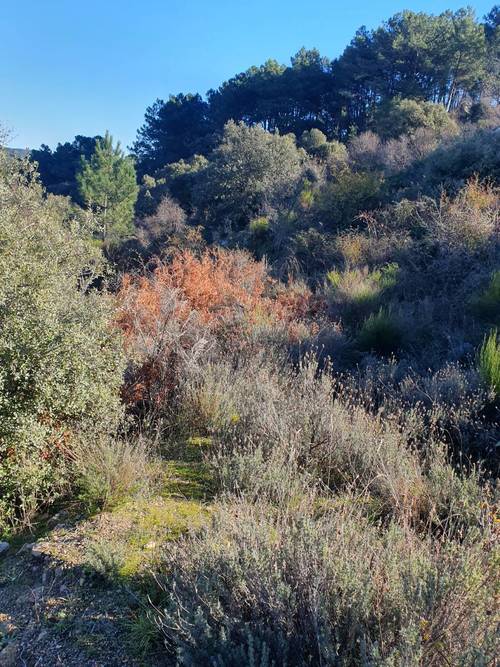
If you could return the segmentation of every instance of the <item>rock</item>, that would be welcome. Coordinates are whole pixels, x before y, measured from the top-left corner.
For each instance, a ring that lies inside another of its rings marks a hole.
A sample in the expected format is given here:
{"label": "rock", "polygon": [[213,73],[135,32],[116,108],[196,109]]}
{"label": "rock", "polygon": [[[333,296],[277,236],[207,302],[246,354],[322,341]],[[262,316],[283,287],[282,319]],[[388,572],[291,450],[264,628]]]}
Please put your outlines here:
{"label": "rock", "polygon": [[19,664],[17,660],[17,642],[11,642],[0,651],[0,667],[15,667]]}
{"label": "rock", "polygon": [[43,550],[43,545],[39,543],[35,543],[32,547],[31,550],[31,554],[34,558],[39,559],[43,558],[45,554]]}
{"label": "rock", "polygon": [[55,526],[57,528],[57,524],[64,525],[60,522],[64,522],[69,516],[69,514],[66,510],[61,510],[50,518],[47,523],[48,527],[50,528]]}
{"label": "rock", "polygon": [[11,545],[7,542],[0,542],[0,555],[5,553],[9,550],[10,546]]}

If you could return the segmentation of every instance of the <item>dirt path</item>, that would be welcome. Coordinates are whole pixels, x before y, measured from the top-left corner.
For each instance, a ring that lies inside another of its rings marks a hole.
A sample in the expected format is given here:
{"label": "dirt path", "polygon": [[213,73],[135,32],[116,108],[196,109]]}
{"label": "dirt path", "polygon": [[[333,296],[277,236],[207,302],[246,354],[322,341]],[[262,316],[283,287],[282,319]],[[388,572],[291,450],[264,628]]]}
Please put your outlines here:
{"label": "dirt path", "polygon": [[85,565],[74,562],[75,553],[84,556],[85,544],[81,526],[57,528],[42,543],[36,543],[34,548],[24,547],[20,550],[11,550],[0,565],[0,642],[5,646],[0,653],[0,665],[4,667],[21,665],[32,666],[91,666],[138,665],[141,663],[130,656],[130,648],[127,644],[127,622],[133,618],[135,603],[122,587],[107,586],[103,578],[91,573]]}
{"label": "dirt path", "polygon": [[[206,480],[199,464],[175,463],[170,466],[164,491],[154,498],[132,499],[111,510],[92,517],[69,520],[64,512],[52,519],[52,524],[61,521],[34,543],[18,543],[0,557],[0,667],[51,667],[55,666],[76,667],[152,666],[166,664],[162,653],[148,647],[148,629],[144,622],[148,596],[152,589],[149,572],[170,542],[205,520],[208,514]],[[147,647],[147,657],[141,659]]]}

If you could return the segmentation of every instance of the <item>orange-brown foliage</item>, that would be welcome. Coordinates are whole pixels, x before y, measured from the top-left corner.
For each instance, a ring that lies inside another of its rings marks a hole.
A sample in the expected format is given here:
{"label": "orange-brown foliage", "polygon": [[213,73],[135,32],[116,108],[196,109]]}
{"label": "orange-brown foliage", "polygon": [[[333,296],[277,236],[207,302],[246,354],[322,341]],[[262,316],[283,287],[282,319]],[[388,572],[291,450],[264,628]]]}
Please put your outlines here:
{"label": "orange-brown foliage", "polygon": [[[156,400],[164,400],[166,394],[175,384],[175,368],[179,353],[192,348],[203,332],[234,349],[245,345],[245,335],[257,325],[279,326],[287,331],[290,338],[299,337],[305,331],[314,332],[315,325],[306,324],[324,308],[306,287],[288,288],[279,285],[268,276],[265,264],[254,260],[246,252],[219,249],[207,251],[199,257],[188,251],[178,252],[169,263],[161,263],[149,276],[124,276],[119,294],[118,323],[124,332],[127,348],[137,365],[125,392],[128,402],[142,400],[154,384]],[[164,333],[168,326],[175,319],[177,326],[175,341]]]}

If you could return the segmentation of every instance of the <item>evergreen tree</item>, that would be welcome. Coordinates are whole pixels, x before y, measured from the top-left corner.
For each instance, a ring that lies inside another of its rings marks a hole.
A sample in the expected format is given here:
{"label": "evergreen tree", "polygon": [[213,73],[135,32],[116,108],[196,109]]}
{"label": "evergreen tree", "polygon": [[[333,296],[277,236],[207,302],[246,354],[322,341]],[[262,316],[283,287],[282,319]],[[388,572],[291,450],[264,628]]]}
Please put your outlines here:
{"label": "evergreen tree", "polygon": [[82,158],[82,169],[78,176],[79,189],[82,197],[86,204],[91,207],[96,215],[100,227],[102,241],[107,244],[115,243],[133,234],[134,230],[133,222],[134,208],[138,194],[138,189],[134,164],[131,158],[124,155],[119,143],[114,148],[112,136],[107,132],[104,139],[97,141],[95,151],[89,160]]}
{"label": "evergreen tree", "polygon": [[152,106],[147,108],[143,126],[138,130],[137,138],[132,147],[133,153],[137,159],[138,169],[141,175],[153,173],[167,164],[191,157],[194,153],[205,154],[212,148],[213,127],[209,117],[209,106],[198,94],[181,94],[170,96],[166,102],[158,98]]}
{"label": "evergreen tree", "polygon": [[69,196],[79,205],[84,205],[78,190],[77,175],[81,168],[81,161],[82,157],[89,159],[94,152],[98,140],[103,138],[99,136],[91,137],[77,135],[72,142],[59,143],[54,150],[43,144],[40,148],[30,151],[30,160],[36,163],[40,179],[47,192],[58,195]]}

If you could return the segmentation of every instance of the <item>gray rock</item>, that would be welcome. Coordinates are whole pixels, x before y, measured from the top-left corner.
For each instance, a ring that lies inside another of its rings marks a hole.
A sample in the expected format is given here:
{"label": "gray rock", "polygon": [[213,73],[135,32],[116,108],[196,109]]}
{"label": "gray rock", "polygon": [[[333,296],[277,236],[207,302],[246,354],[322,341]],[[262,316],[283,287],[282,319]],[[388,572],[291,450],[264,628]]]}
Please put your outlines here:
{"label": "gray rock", "polygon": [[38,559],[42,559],[43,558],[45,554],[43,550],[43,545],[39,543],[35,543],[32,547],[31,550],[31,554],[34,558]]}
{"label": "gray rock", "polygon": [[0,555],[7,552],[9,550],[10,546],[11,545],[7,542],[0,542]]}

